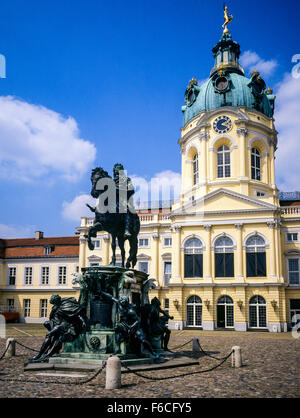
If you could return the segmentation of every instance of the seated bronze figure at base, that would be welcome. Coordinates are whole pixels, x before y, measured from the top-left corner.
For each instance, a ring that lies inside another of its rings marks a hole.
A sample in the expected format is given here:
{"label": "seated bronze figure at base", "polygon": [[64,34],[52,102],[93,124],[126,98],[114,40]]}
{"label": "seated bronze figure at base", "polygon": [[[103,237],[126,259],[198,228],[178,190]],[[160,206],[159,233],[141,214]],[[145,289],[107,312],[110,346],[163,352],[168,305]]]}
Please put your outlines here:
{"label": "seated bronze figure at base", "polygon": [[85,311],[83,307],[78,303],[76,299],[72,297],[68,298],[62,298],[58,295],[52,295],[49,302],[54,305],[49,316],[49,320],[44,323],[44,325],[49,332],[47,333],[44,341],[38,354],[32,358],[28,360],[28,363],[45,361],[52,356],[59,353],[62,348],[64,342],[72,342],[77,338],[79,334],[85,331],[86,327]]}

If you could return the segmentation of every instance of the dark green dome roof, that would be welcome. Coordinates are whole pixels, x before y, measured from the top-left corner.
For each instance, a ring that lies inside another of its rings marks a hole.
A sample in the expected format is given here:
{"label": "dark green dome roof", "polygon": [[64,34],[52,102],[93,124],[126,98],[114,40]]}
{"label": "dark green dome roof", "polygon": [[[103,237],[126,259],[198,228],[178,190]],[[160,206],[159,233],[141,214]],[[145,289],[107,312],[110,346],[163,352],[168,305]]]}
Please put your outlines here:
{"label": "dark green dome roof", "polygon": [[245,77],[243,71],[238,62],[240,53],[239,44],[233,41],[230,34],[224,35],[213,49],[215,60],[215,65],[211,72],[210,78],[199,87],[195,79],[191,80],[185,94],[185,106],[182,107],[184,118],[184,125],[190,120],[203,111],[210,111],[225,106],[241,107],[241,106],[257,110],[269,117],[273,117],[275,95],[274,97],[271,90],[265,91],[266,86],[264,82],[257,71],[253,71],[250,78]]}

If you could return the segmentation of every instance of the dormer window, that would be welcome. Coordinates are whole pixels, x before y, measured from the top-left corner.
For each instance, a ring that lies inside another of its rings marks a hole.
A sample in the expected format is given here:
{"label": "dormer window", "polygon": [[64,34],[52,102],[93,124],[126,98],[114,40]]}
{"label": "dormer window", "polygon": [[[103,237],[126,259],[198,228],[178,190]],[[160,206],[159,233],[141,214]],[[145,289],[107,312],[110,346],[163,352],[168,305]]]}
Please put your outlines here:
{"label": "dormer window", "polygon": [[44,255],[50,255],[54,250],[55,246],[53,245],[48,245],[50,246],[45,246],[44,249]]}

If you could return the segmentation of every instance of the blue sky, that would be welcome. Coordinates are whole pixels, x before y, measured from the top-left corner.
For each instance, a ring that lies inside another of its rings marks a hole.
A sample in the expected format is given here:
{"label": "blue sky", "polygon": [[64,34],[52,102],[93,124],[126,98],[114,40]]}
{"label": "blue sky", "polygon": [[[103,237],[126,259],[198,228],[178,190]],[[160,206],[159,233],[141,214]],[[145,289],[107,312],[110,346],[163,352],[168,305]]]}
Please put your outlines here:
{"label": "blue sky", "polygon": [[[80,221],[77,207],[72,207],[77,198],[90,193],[90,169],[99,164],[111,172],[114,162],[122,162],[131,174],[148,180],[162,172],[175,176],[180,173],[180,154],[177,142],[182,124],[182,109],[185,87],[193,76],[199,80],[207,78],[213,62],[211,49],[221,36],[223,19],[222,0],[143,0],[137,1],[67,0],[11,0],[1,4],[0,51],[6,58],[6,79],[0,79],[0,193],[2,199],[0,225],[0,236],[29,236],[37,229],[43,230],[47,236],[71,235]],[[248,74],[252,63],[262,68],[267,85],[281,93],[278,118],[282,128],[278,152],[278,182],[283,190],[296,190],[299,176],[295,170],[288,179],[284,173],[284,167],[290,156],[296,135],[298,121],[291,127],[289,120],[290,114],[300,115],[298,95],[300,79],[291,78],[293,55],[300,54],[299,27],[300,2],[296,0],[241,1],[231,0],[228,4],[230,13],[235,15],[230,30],[234,39],[240,43],[245,62],[249,63]],[[279,159],[281,138],[290,138],[289,142]],[[284,110],[287,101],[291,108],[288,115]]]}

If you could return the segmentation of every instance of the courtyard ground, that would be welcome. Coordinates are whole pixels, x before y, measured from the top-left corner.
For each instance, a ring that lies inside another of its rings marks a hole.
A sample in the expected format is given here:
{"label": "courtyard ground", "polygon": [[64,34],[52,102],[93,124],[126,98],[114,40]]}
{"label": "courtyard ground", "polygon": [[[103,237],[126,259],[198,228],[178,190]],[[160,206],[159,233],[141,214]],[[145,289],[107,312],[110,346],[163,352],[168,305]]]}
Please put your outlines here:
{"label": "courtyard ground", "polygon": [[[31,351],[17,344],[16,349],[16,356],[11,358],[3,358],[0,362],[0,398],[7,398],[17,397],[24,398],[41,398],[45,397],[72,398],[222,398],[298,398],[300,391],[300,368],[299,364],[300,340],[292,337],[291,333],[245,332],[217,331],[183,330],[185,331],[172,331],[169,347],[177,347],[189,341],[194,337],[198,337],[202,348],[207,352],[216,357],[223,357],[230,353],[233,346],[238,345],[242,348],[243,368],[232,368],[230,359],[213,371],[193,374],[177,378],[173,376],[209,369],[221,362],[201,354],[198,358],[200,364],[181,368],[139,372],[145,376],[159,378],[169,376],[173,378],[166,380],[148,380],[131,373],[122,373],[122,388],[108,392],[105,388],[105,371],[89,382],[83,385],[75,385],[70,383],[93,376],[94,372],[75,372],[86,376],[81,378],[76,377],[50,376],[38,375],[39,371],[31,372],[24,372],[24,362],[35,354]],[[33,324],[8,324],[6,337],[13,337],[22,344],[35,349],[39,349],[46,331],[41,325]],[[185,346],[173,351],[180,352],[186,356],[191,356],[192,342]],[[4,351],[6,340],[0,337],[0,358]],[[71,374],[60,370],[59,374]]]}

